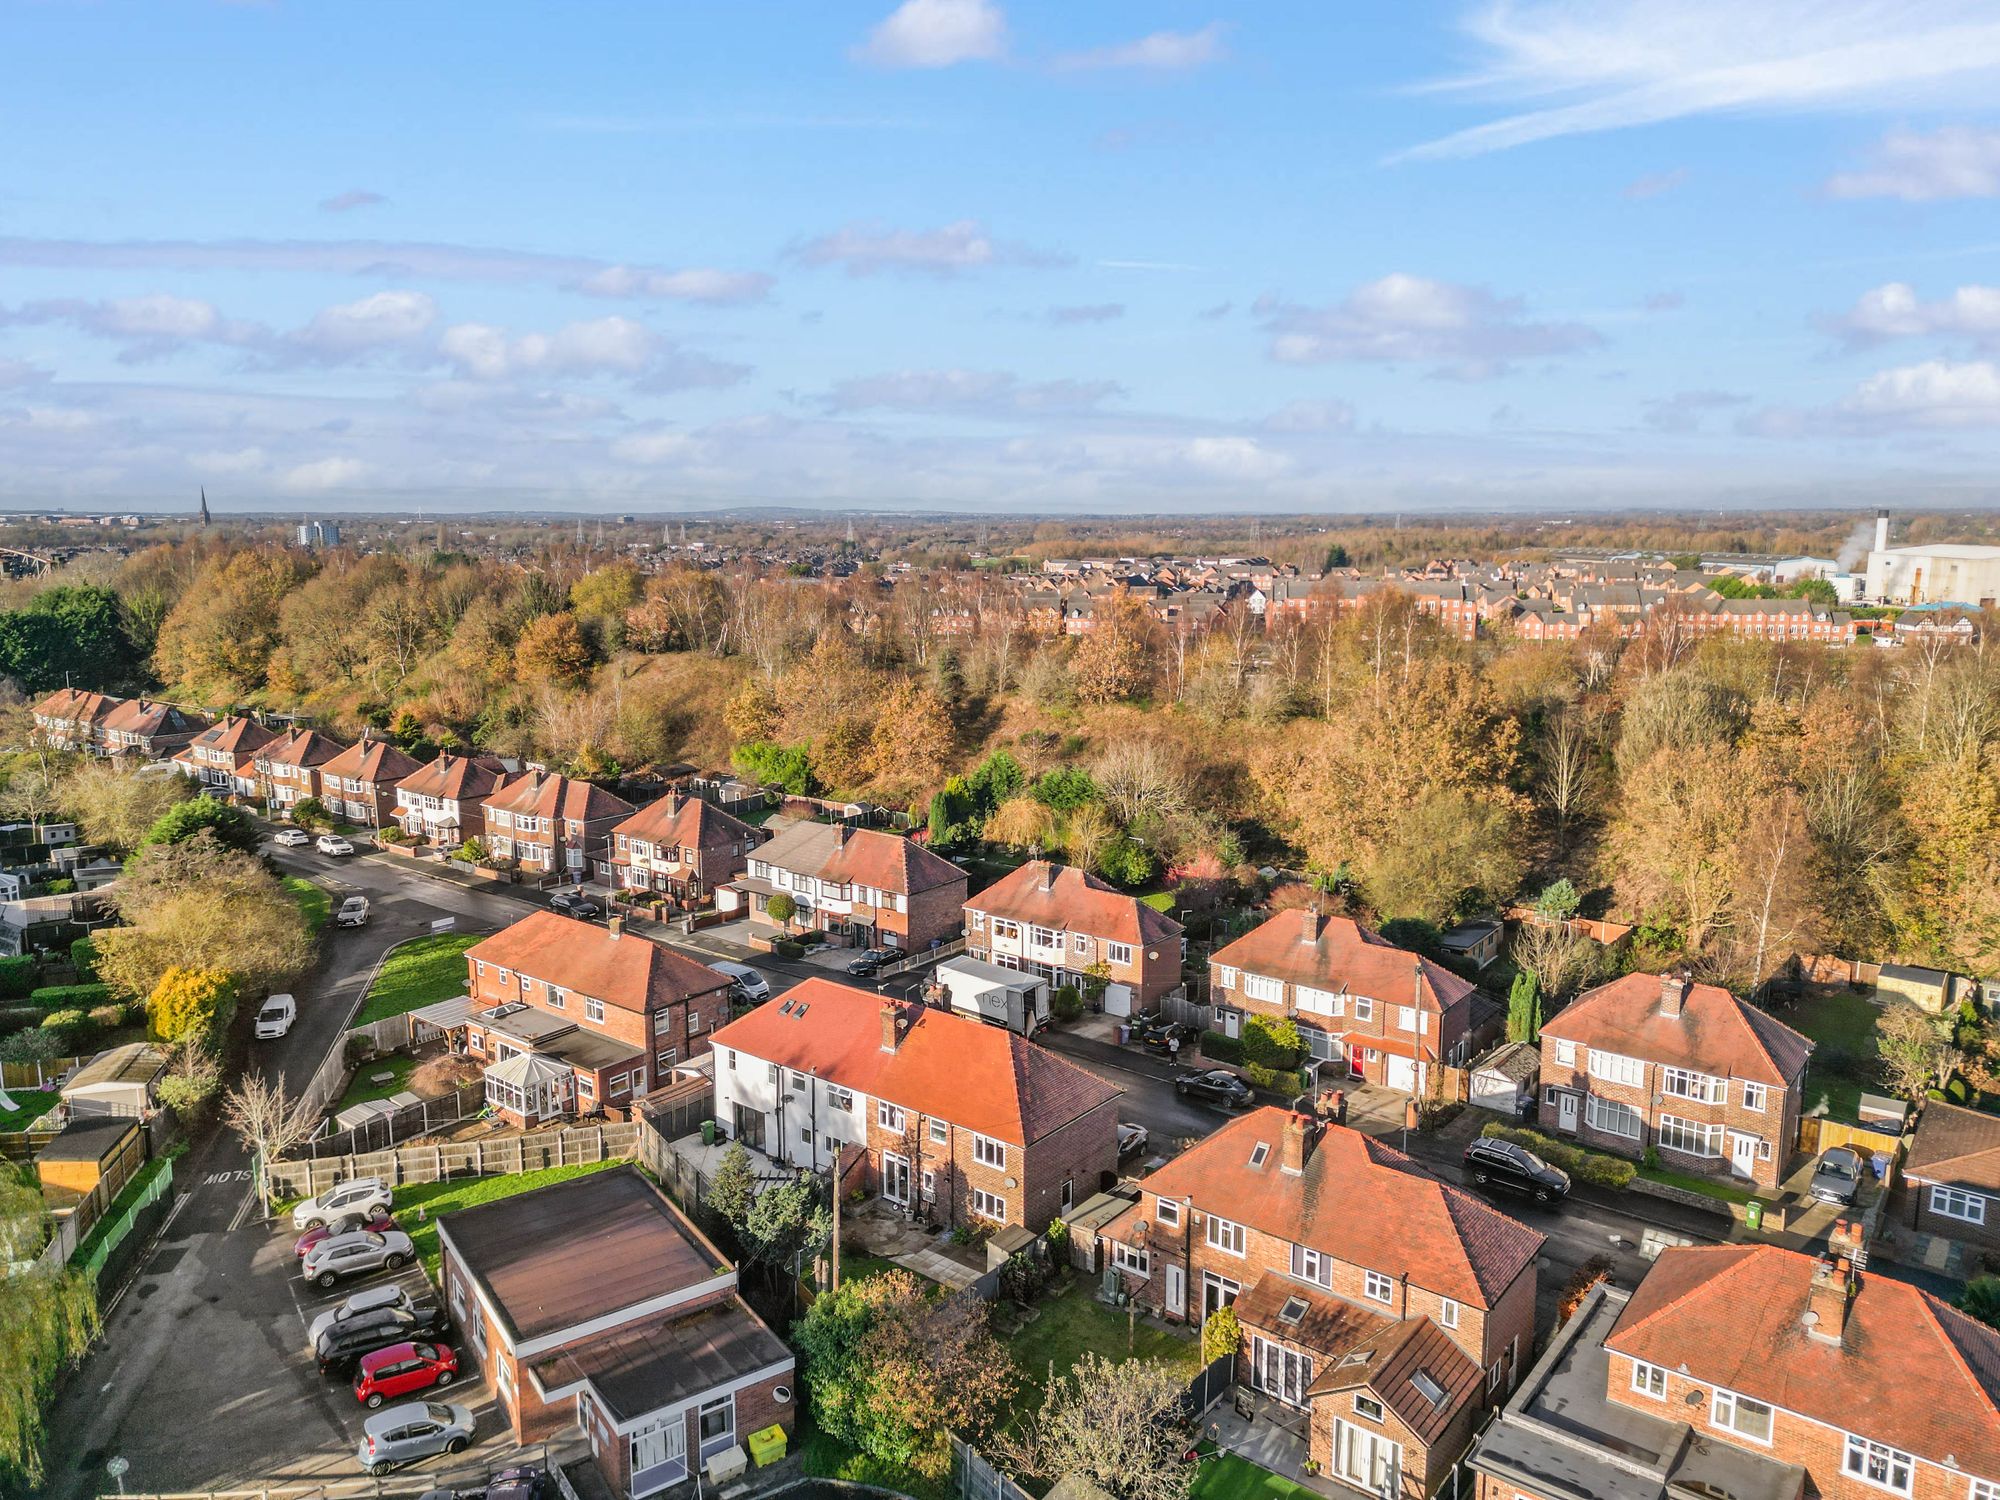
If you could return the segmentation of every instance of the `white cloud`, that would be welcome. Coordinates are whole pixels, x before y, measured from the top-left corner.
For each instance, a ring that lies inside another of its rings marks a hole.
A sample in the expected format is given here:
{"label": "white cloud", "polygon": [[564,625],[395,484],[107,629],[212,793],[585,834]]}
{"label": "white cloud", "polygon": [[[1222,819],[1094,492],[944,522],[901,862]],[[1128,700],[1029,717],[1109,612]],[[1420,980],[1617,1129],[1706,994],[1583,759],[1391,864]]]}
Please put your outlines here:
{"label": "white cloud", "polygon": [[1045,313],[1046,321],[1055,326],[1072,326],[1104,323],[1120,319],[1125,315],[1126,307],[1119,303],[1049,307]]}
{"label": "white cloud", "polygon": [[1051,65],[1058,71],[1125,69],[1170,72],[1188,71],[1220,61],[1228,54],[1223,39],[1225,27],[1222,22],[1212,22],[1196,31],[1181,33],[1161,30],[1130,42],[1084,51],[1059,54]]}
{"label": "white cloud", "polygon": [[354,488],[369,482],[375,473],[368,464],[350,457],[328,457],[299,464],[287,470],[279,481],[280,487],[292,493],[315,493]]}
{"label": "white cloud", "polygon": [[1004,13],[990,0],[906,0],[872,29],[865,43],[851,50],[855,59],[886,68],[935,69],[975,60],[997,60],[1006,54],[1007,37]]}
{"label": "white cloud", "polygon": [[1262,425],[1268,432],[1289,434],[1349,432],[1354,428],[1356,412],[1350,403],[1336,399],[1302,399],[1291,403],[1266,417]]}
{"label": "white cloud", "polygon": [[318,205],[323,212],[339,214],[384,204],[389,200],[378,192],[357,188],[347,190],[323,200]]}
{"label": "white cloud", "polygon": [[1908,283],[1889,283],[1864,293],[1851,310],[1832,324],[1853,345],[1868,345],[1904,337],[1931,336],[1963,336],[1983,347],[2000,347],[2000,286],[1963,285],[1941,300],[1925,303]]}
{"label": "white cloud", "polygon": [[618,315],[569,323],[551,333],[532,332],[516,334],[495,325],[471,322],[450,326],[438,337],[438,354],[468,377],[485,381],[502,381],[525,377],[620,375],[633,378],[641,389],[660,391],[735,384],[749,373],[747,368],[686,351],[635,320]]}
{"label": "white cloud", "polygon": [[775,278],[763,273],[731,272],[708,268],[663,271],[617,265],[608,266],[576,283],[577,290],[589,295],[612,298],[659,298],[710,304],[737,304],[763,300],[769,293]]}
{"label": "white cloud", "polygon": [[1233,482],[1258,482],[1276,478],[1292,469],[1292,461],[1287,455],[1270,450],[1251,438],[1238,436],[1196,437],[1181,445],[1180,456],[1189,466],[1212,477]]}
{"label": "white cloud", "polygon": [[657,427],[636,430],[615,440],[610,450],[613,457],[623,462],[641,465],[658,465],[680,463],[696,455],[699,450],[699,441],[685,433]]}
{"label": "white cloud", "polygon": [[1726,0],[1483,0],[1464,25],[1486,58],[1476,73],[1435,86],[1479,98],[1527,103],[1525,108],[1401,153],[1412,158],[1471,156],[1564,136],[1608,131],[1715,113],[1849,111],[1990,101],[2000,82],[2000,20],[1983,0],[1765,0],[1749,6]]}
{"label": "white cloud", "polygon": [[1841,405],[1844,414],[1875,424],[1937,428],[2000,426],[2000,365],[1987,361],[1959,363],[1928,361],[1920,364],[1881,371],[1867,380]]}
{"label": "white cloud", "polygon": [[1643,418],[1647,426],[1658,432],[1682,434],[1698,431],[1705,417],[1712,413],[1748,404],[1748,397],[1718,390],[1690,390],[1644,402]]}
{"label": "white cloud", "polygon": [[899,372],[844,380],[836,384],[825,400],[829,409],[838,413],[880,409],[920,412],[928,411],[999,417],[1087,412],[1124,392],[1115,382],[1064,380],[1026,383],[1010,372],[948,369]]}
{"label": "white cloud", "polygon": [[1271,357],[1285,363],[1438,361],[1440,374],[1476,379],[1499,374],[1510,359],[1575,353],[1596,347],[1602,340],[1595,331],[1579,323],[1526,321],[1520,299],[1497,297],[1488,290],[1396,272],[1356,288],[1344,301],[1324,308],[1261,299],[1256,309],[1269,333]]}
{"label": "white cloud", "polygon": [[852,277],[893,272],[947,276],[997,266],[1053,266],[1067,263],[1067,258],[994,239],[978,220],[959,220],[934,230],[899,230],[873,224],[852,224],[799,245],[792,253],[805,264],[816,266],[841,265]]}
{"label": "white cloud", "polygon": [[1871,149],[1865,165],[1853,171],[1837,174],[1825,183],[1828,195],[1842,199],[1893,198],[1912,203],[2000,196],[2000,130],[1950,125],[1929,133],[1900,128],[1891,130]]}
{"label": "white cloud", "polygon": [[267,341],[270,333],[258,324],[227,318],[213,302],[161,292],[103,300],[54,299],[25,304],[11,311],[0,308],[0,325],[63,323],[92,335],[126,343],[118,358],[131,364],[166,357],[192,343],[213,343],[246,347]]}
{"label": "white cloud", "polygon": [[285,335],[287,348],[305,359],[333,363],[387,347],[407,347],[426,334],[438,319],[438,305],[428,294],[412,291],[381,291],[348,303],[321,308],[304,327]]}

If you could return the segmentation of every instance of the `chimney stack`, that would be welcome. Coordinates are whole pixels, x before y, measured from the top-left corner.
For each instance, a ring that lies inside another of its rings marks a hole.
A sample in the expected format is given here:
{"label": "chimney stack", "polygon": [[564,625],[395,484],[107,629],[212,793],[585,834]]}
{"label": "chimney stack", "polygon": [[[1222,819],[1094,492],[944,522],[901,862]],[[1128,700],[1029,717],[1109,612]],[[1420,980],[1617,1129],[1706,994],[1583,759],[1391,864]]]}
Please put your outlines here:
{"label": "chimney stack", "polygon": [[1046,892],[1053,890],[1056,881],[1057,869],[1053,860],[1043,862],[1041,870],[1041,888]]}
{"label": "chimney stack", "polygon": [[1681,1015],[1683,1005],[1692,977],[1684,968],[1667,972],[1661,976],[1661,1014],[1668,1018],[1677,1018]]}
{"label": "chimney stack", "polygon": [[849,829],[845,821],[835,824],[835,831],[836,847],[843,847],[847,840]]}
{"label": "chimney stack", "polygon": [[1857,1287],[1851,1263],[1845,1255],[1833,1260],[1821,1259],[1816,1268],[1807,1294],[1808,1336],[1837,1344],[1842,1341],[1848,1313]]}
{"label": "chimney stack", "polygon": [[1305,945],[1314,945],[1318,942],[1323,926],[1323,918],[1320,912],[1317,897],[1302,916],[1300,942]]}
{"label": "chimney stack", "polygon": [[1875,551],[1887,551],[1889,544],[1890,528],[1889,511],[1885,508],[1878,511],[1875,526]]}
{"label": "chimney stack", "polygon": [[623,919],[621,915],[614,914],[607,919],[606,926],[607,933],[611,940],[616,941],[622,936]]}
{"label": "chimney stack", "polygon": [[1284,1124],[1281,1156],[1281,1170],[1290,1175],[1301,1175],[1317,1139],[1317,1128],[1307,1115],[1297,1112],[1289,1113]]}
{"label": "chimney stack", "polygon": [[889,1053],[897,1052],[899,1042],[899,1007],[894,1001],[885,999],[880,1010],[882,1028],[881,1051]]}

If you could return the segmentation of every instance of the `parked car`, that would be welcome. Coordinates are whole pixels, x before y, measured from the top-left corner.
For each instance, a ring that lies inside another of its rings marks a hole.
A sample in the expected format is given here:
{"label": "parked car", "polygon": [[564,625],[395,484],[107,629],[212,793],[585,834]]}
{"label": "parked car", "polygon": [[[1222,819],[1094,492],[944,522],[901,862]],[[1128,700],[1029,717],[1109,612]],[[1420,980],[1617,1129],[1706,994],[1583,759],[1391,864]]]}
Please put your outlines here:
{"label": "parked car", "polygon": [[1524,1193],[1543,1205],[1566,1197],[1571,1187],[1570,1177],[1560,1169],[1550,1165],[1532,1151],[1515,1143],[1494,1138],[1476,1138],[1468,1144],[1463,1154],[1463,1167],[1475,1185]]}
{"label": "parked car", "polygon": [[295,1243],[295,1254],[302,1258],[316,1245],[337,1234],[355,1233],[363,1231],[381,1233],[399,1227],[385,1209],[377,1209],[369,1213],[350,1213],[341,1215],[325,1224],[306,1231]]}
{"label": "parked car", "polygon": [[579,920],[591,920],[603,915],[603,907],[580,889],[559,891],[550,898],[550,906],[552,910]]}
{"label": "parked car", "polygon": [[345,899],[334,915],[334,926],[348,928],[359,928],[365,926],[369,916],[370,908],[368,897],[356,895]]}
{"label": "parked car", "polygon": [[449,1330],[448,1320],[436,1303],[424,1302],[409,1310],[383,1310],[364,1319],[358,1318],[324,1333],[314,1345],[314,1355],[322,1374],[341,1379],[352,1379],[362,1359],[383,1348],[417,1341],[434,1342]]}
{"label": "parked car", "polygon": [[447,1387],[457,1379],[458,1369],[456,1355],[447,1345],[403,1341],[361,1356],[352,1385],[357,1399],[369,1409],[380,1409],[388,1399],[435,1387]]}
{"label": "parked car", "polygon": [[856,977],[869,977],[878,973],[895,955],[889,950],[871,948],[862,951],[846,965],[846,974]]}
{"label": "parked car", "polygon": [[1822,1155],[1810,1181],[1809,1196],[1816,1201],[1842,1206],[1852,1206],[1857,1202],[1865,1164],[1859,1152],[1848,1146],[1838,1146],[1830,1149]]}
{"label": "parked car", "polygon": [[441,1453],[456,1454],[468,1447],[476,1430],[471,1410],[455,1404],[420,1402],[388,1408],[367,1419],[356,1456],[369,1476],[380,1476],[396,1466]]}
{"label": "parked car", "polygon": [[1248,1106],[1254,1096],[1250,1087],[1234,1073],[1222,1068],[1213,1068],[1201,1071],[1182,1073],[1175,1078],[1174,1083],[1177,1094],[1230,1108]]}
{"label": "parked car", "polygon": [[388,1207],[391,1200],[390,1190],[380,1178],[364,1177],[341,1183],[295,1205],[292,1211],[294,1228],[300,1231],[319,1226],[346,1212],[370,1212]]}
{"label": "parked car", "polygon": [[732,995],[753,1004],[770,999],[771,989],[767,979],[755,969],[741,963],[719,960],[709,963],[708,967],[732,981]]}
{"label": "parked car", "polygon": [[1146,1049],[1164,1055],[1177,1055],[1177,1046],[1186,1046],[1195,1036],[1193,1028],[1174,1022],[1167,1022],[1163,1025],[1150,1029],[1145,1036],[1137,1038]]}
{"label": "parked car", "polygon": [[354,846],[348,839],[334,834],[321,834],[315,842],[316,850],[323,855],[338,856],[352,855],[355,851]]}
{"label": "parked car", "polygon": [[1167,1019],[1162,1011],[1150,1011],[1133,1016],[1127,1024],[1129,1039],[1135,1042],[1145,1042],[1157,1035],[1165,1035],[1178,1024]]}
{"label": "parked car", "polygon": [[341,1280],[378,1270],[395,1271],[415,1257],[409,1236],[399,1231],[359,1231],[328,1238],[309,1250],[302,1263],[303,1277],[323,1288],[331,1288]]}
{"label": "parked car", "polygon": [[484,1500],[554,1500],[559,1491],[554,1478],[547,1471],[527,1466],[516,1466],[500,1470],[490,1478],[484,1494]]}
{"label": "parked car", "polygon": [[1145,1126],[1129,1122],[1118,1125],[1117,1140],[1117,1151],[1120,1159],[1140,1153],[1145,1149],[1149,1139],[1149,1132]]}
{"label": "parked car", "polygon": [[328,1330],[369,1314],[388,1309],[407,1311],[416,1306],[407,1289],[398,1284],[391,1283],[357,1290],[338,1306],[318,1314],[309,1326],[307,1343],[309,1348],[315,1347],[320,1336]]}
{"label": "parked car", "polygon": [[296,1018],[297,1008],[294,996],[288,993],[270,995],[263,1003],[254,1019],[253,1034],[255,1040],[272,1040],[281,1038],[287,1034]]}
{"label": "parked car", "polygon": [[290,847],[303,846],[311,842],[311,835],[301,828],[287,827],[278,830],[273,836],[273,841],[281,846]]}

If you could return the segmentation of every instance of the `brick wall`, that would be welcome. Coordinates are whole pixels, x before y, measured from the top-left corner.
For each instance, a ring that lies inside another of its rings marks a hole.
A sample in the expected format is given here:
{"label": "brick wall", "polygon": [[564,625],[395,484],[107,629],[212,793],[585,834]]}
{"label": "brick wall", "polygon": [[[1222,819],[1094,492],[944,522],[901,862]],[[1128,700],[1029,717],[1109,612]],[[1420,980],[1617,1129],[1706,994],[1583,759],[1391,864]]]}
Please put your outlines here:
{"label": "brick wall", "polygon": [[1401,1446],[1398,1496],[1411,1500],[1437,1493],[1470,1440],[1481,1409],[1477,1402],[1469,1402],[1458,1412],[1433,1444],[1425,1446],[1385,1403],[1380,1422],[1355,1411],[1353,1398],[1362,1391],[1341,1391],[1314,1399],[1309,1416],[1308,1451],[1326,1477],[1334,1477],[1334,1423],[1336,1418],[1359,1429],[1379,1434]]}
{"label": "brick wall", "polygon": [[1985,1223],[1977,1225],[1935,1211],[1930,1207],[1931,1187],[1929,1183],[1910,1182],[1907,1189],[1911,1205],[1910,1221],[1913,1228],[1921,1232],[1944,1237],[2000,1253],[2000,1197],[1985,1195]]}
{"label": "brick wall", "polygon": [[966,878],[908,897],[906,912],[882,912],[880,916],[882,930],[898,932],[902,936],[901,946],[914,951],[926,950],[933,941],[946,942],[956,937],[961,929],[964,902],[968,888]]}
{"label": "brick wall", "polygon": [[[1004,1141],[1004,1164],[996,1167],[977,1160],[977,1131],[906,1109],[902,1134],[882,1127],[877,1107],[870,1101],[865,1122],[870,1186],[879,1192],[884,1182],[883,1155],[896,1154],[911,1162],[913,1193],[921,1194],[923,1171],[933,1173],[933,1193],[928,1202],[934,1216],[947,1226],[1017,1224],[1038,1232],[1061,1213],[1062,1184],[1066,1178],[1074,1183],[1073,1201],[1079,1203],[1096,1192],[1102,1173],[1116,1168],[1116,1101],[1109,1101],[1028,1146]],[[979,1190],[1003,1200],[1005,1216],[997,1221],[974,1212],[974,1196]],[[942,1128],[943,1141],[933,1137],[933,1123]]]}
{"label": "brick wall", "polygon": [[[735,1440],[748,1451],[748,1436],[776,1423],[790,1435],[796,1430],[796,1375],[789,1371],[735,1392]],[[630,1439],[613,1432],[603,1412],[593,1409],[590,1437],[593,1457],[614,1494],[622,1496],[630,1493]],[[699,1412],[702,1401],[695,1401],[684,1414],[686,1456],[692,1473],[699,1465]],[[794,1393],[793,1399],[779,1404],[774,1394],[780,1387]]]}

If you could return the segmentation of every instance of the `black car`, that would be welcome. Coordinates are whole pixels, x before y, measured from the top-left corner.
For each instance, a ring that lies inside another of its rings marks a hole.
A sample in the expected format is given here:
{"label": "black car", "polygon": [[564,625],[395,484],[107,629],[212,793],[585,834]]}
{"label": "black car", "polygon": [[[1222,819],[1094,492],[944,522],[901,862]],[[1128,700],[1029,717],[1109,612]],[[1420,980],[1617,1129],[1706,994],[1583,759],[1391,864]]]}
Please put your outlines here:
{"label": "black car", "polygon": [[1169,1022],[1163,1026],[1152,1030],[1145,1036],[1138,1039],[1147,1050],[1170,1056],[1177,1054],[1176,1042],[1183,1048],[1190,1043],[1194,1035],[1193,1029],[1179,1023]]}
{"label": "black car", "polygon": [[408,1308],[386,1307],[357,1315],[323,1332],[314,1347],[320,1373],[343,1380],[351,1380],[362,1356],[394,1344],[440,1338],[450,1330],[449,1319],[435,1302],[419,1302]]}
{"label": "black car", "polygon": [[555,1500],[559,1489],[548,1471],[529,1466],[503,1468],[491,1477],[484,1492],[484,1500]]}
{"label": "black car", "polygon": [[1567,1174],[1545,1162],[1533,1152],[1513,1142],[1492,1138],[1477,1138],[1467,1145],[1463,1158],[1464,1169],[1475,1185],[1525,1193],[1539,1203],[1547,1204],[1567,1197],[1571,1184]]}
{"label": "black car", "polygon": [[1214,1068],[1208,1070],[1180,1074],[1174,1081],[1175,1091],[1181,1096],[1199,1099],[1228,1108],[1248,1105],[1254,1097],[1251,1088],[1239,1077],[1226,1069]]}
{"label": "black car", "polygon": [[876,975],[893,955],[885,950],[872,948],[863,951],[846,965],[846,974],[855,977],[870,977]]}
{"label": "black car", "polygon": [[603,915],[603,908],[580,890],[557,892],[549,902],[552,910],[579,920],[591,920]]}

